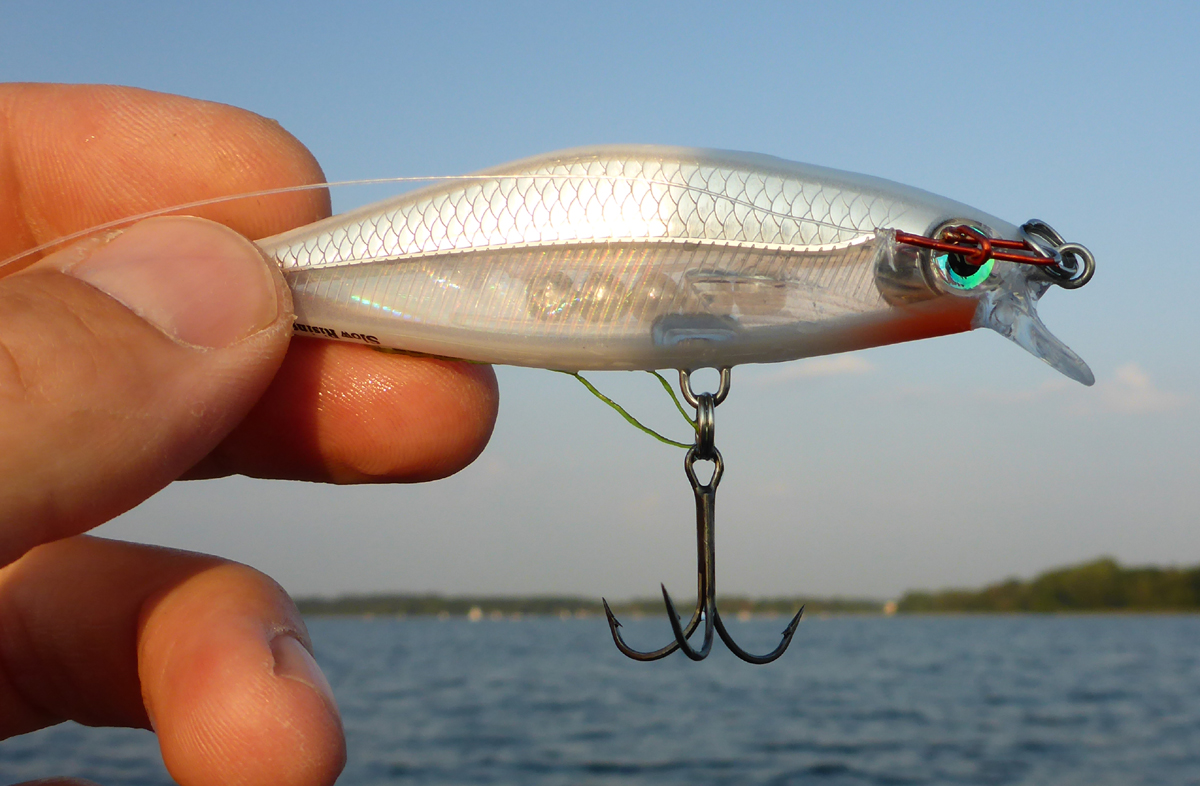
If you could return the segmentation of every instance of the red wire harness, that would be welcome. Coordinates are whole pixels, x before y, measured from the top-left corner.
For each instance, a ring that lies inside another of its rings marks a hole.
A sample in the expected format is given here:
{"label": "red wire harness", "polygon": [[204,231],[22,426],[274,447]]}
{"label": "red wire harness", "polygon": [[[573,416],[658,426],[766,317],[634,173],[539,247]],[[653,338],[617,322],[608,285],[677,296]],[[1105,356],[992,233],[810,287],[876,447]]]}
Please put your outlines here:
{"label": "red wire harness", "polygon": [[894,235],[897,242],[934,250],[961,255],[966,263],[973,266],[981,266],[991,259],[1028,264],[1051,266],[1056,264],[1056,259],[1044,255],[1028,241],[1015,241],[989,238],[977,229],[966,225],[950,226],[941,232],[939,239],[904,232],[897,230]]}

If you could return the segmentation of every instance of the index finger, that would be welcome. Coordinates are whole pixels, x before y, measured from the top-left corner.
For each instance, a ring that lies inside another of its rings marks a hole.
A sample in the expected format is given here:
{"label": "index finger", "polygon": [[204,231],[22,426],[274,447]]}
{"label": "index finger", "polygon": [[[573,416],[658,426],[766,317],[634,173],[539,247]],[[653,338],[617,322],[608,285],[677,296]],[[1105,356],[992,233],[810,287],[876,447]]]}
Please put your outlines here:
{"label": "index finger", "polygon": [[[55,239],[111,221],[188,202],[280,187],[324,182],[325,177],[314,157],[302,144],[273,121],[230,106],[125,87],[29,84],[0,85],[0,183],[0,260]],[[330,206],[327,190],[317,189],[256,200],[251,204],[235,201],[209,205],[188,212],[224,224],[253,240],[329,216]]]}

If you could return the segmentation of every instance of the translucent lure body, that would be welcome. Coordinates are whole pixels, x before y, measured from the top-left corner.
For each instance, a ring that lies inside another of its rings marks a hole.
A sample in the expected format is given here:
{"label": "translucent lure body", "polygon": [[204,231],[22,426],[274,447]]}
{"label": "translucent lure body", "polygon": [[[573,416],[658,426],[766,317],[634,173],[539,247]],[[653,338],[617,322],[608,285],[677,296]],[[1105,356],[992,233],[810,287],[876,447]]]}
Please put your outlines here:
{"label": "translucent lure body", "polygon": [[692,368],[790,360],[991,326],[1075,378],[1085,377],[1086,365],[1041,326],[1033,307],[1050,282],[1032,267],[1000,261],[967,287],[928,253],[895,243],[894,230],[927,235],[952,222],[972,224],[995,238],[1019,239],[1018,227],[965,205],[886,180],[746,153],[646,146],[609,146],[551,153],[431,186],[258,242],[279,263],[293,291],[298,332],[477,361],[568,370]]}

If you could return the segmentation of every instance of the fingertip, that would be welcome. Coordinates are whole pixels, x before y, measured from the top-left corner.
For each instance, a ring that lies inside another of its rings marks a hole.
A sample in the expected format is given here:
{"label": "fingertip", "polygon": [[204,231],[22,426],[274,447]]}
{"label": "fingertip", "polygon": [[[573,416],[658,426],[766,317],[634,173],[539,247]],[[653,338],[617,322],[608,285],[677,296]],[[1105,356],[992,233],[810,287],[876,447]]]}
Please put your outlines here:
{"label": "fingertip", "polygon": [[364,348],[354,354],[339,352],[333,356],[329,374],[340,394],[324,405],[321,441],[330,475],[336,482],[423,482],[447,477],[463,469],[481,453],[492,435],[498,409],[498,387],[492,366],[435,358],[381,353]]}
{"label": "fingertip", "polygon": [[293,340],[283,364],[265,395],[246,419],[193,474],[199,476],[237,472],[253,476],[341,482],[425,481],[448,476],[464,468],[480,454],[491,436],[498,410],[498,386],[492,366],[434,358],[378,352],[367,347],[298,337]]}
{"label": "fingertip", "polygon": [[[235,107],[126,86],[32,84],[0,85],[0,125],[6,129],[9,154],[0,161],[0,195],[13,197],[0,200],[0,259],[58,237],[150,210],[211,198],[324,181],[325,176],[313,155],[277,122]],[[197,214],[226,225],[252,239],[268,236],[330,215],[329,193],[324,188],[256,199],[251,210],[239,199],[202,207]]]}
{"label": "fingertip", "polygon": [[300,618],[282,590],[265,576],[242,566],[225,564],[194,576],[153,605],[143,626],[141,663],[144,697],[169,771],[180,784],[218,783],[255,785],[316,786],[333,783],[345,764],[346,750],[341,720],[326,680],[302,641],[308,639]]}
{"label": "fingertip", "polygon": [[[335,480],[354,482],[390,481],[425,482],[453,475],[471,463],[486,447],[494,428],[498,410],[498,386],[492,366],[437,358],[371,353],[371,359],[350,358],[342,372],[348,377],[368,368],[366,380],[377,380],[371,390],[347,397],[341,410],[330,409],[330,435],[326,443],[335,460],[333,466]],[[366,418],[362,416],[364,399],[370,397]]]}

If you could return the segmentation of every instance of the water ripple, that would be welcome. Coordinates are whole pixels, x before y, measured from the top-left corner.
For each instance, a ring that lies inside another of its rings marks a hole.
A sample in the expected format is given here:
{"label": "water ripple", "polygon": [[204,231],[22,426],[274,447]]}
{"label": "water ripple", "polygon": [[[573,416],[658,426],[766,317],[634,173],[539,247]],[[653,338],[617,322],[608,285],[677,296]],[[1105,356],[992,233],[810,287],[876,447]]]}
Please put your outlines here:
{"label": "water ripple", "polygon": [[[567,785],[844,784],[1047,784],[1200,784],[1200,616],[1097,616],[1093,617],[1015,617],[837,618],[804,624],[789,655],[770,667],[748,667],[721,650],[699,665],[678,657],[647,665],[627,661],[613,649],[602,620],[530,619],[472,624],[461,620],[313,619],[310,626],[319,656],[341,705],[351,751],[344,786],[474,784]],[[149,733],[86,728],[68,724],[0,743],[0,782],[61,774],[135,786],[170,783]],[[736,623],[738,640],[776,635],[777,620]],[[660,620],[628,621],[631,639],[661,636]]]}

